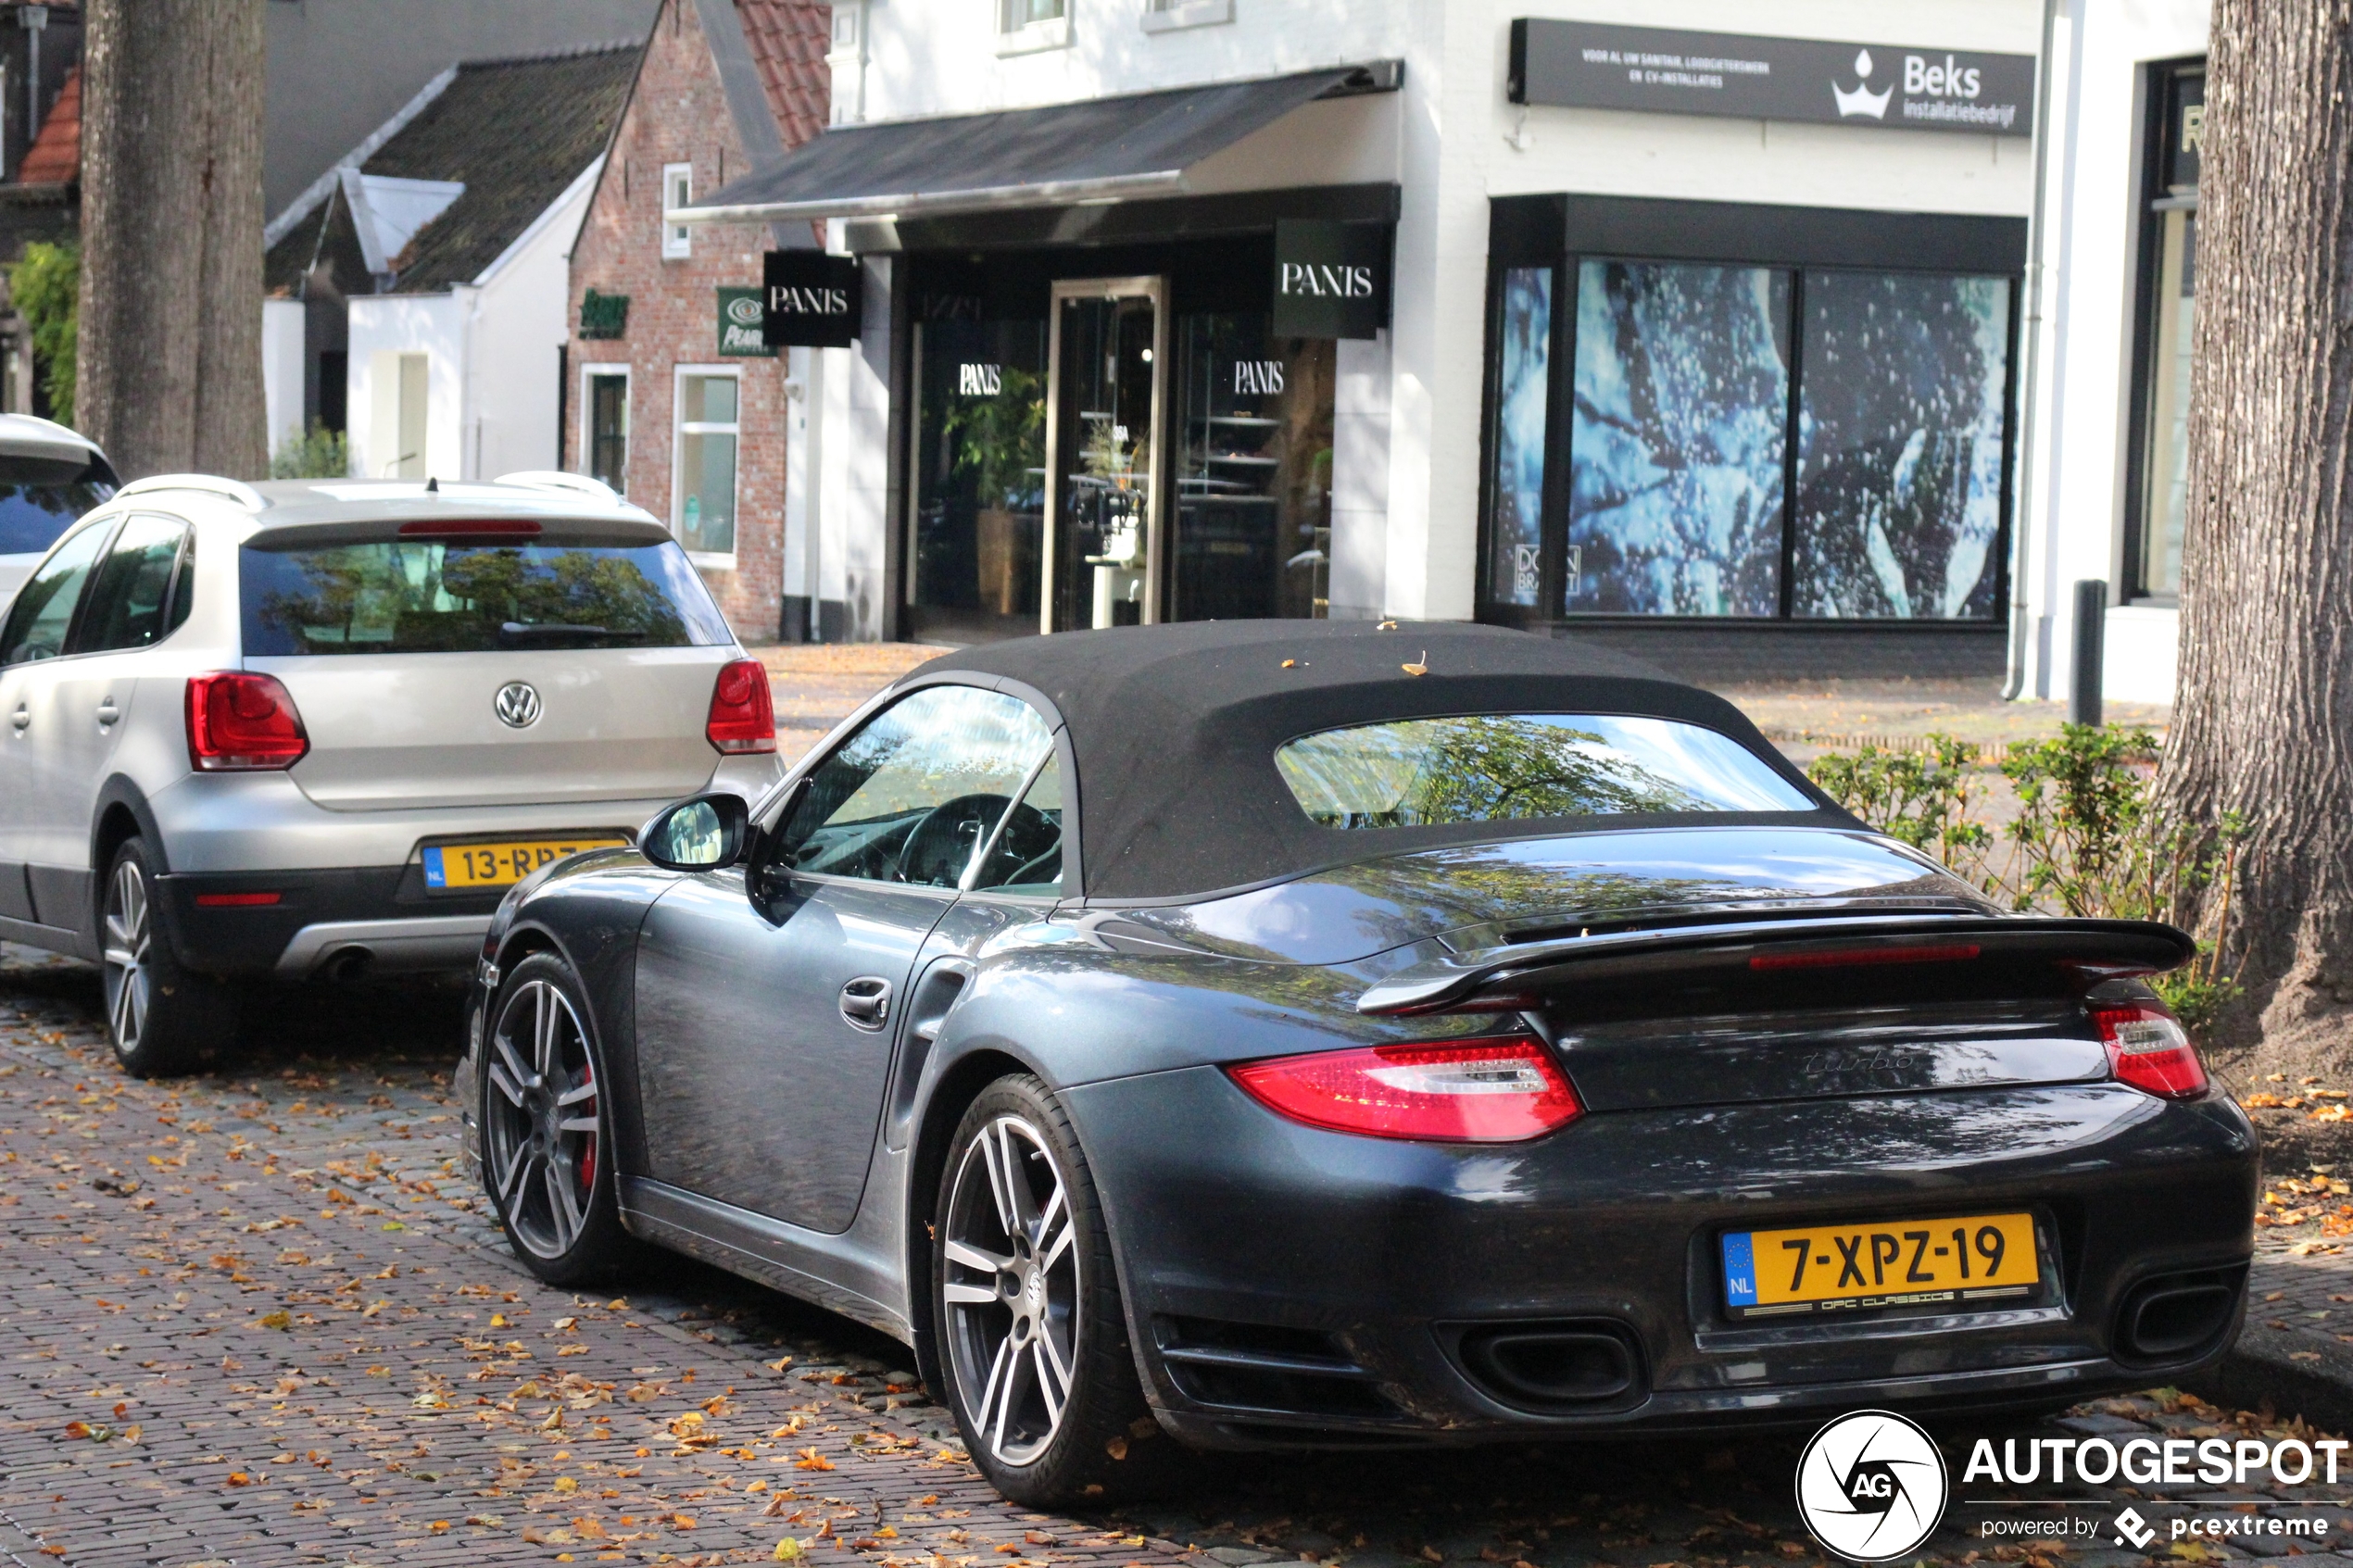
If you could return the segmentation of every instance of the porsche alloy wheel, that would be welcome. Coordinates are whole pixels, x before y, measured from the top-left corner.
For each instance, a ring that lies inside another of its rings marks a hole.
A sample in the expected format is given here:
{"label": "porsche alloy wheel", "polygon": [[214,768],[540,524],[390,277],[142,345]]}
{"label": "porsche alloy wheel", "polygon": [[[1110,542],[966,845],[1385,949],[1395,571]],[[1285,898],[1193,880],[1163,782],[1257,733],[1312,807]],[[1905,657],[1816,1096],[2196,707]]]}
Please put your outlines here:
{"label": "porsche alloy wheel", "polygon": [[1147,1495],[1183,1478],[1184,1458],[1160,1430],[1142,1396],[1101,1202],[1069,1115],[1053,1094],[1035,1076],[1014,1073],[990,1085],[966,1108],[946,1150],[932,1225],[932,1307],[944,1394],[979,1472],[1009,1499],[1038,1508]]}
{"label": "porsche alloy wheel", "polygon": [[1028,1120],[1012,1113],[993,1117],[965,1147],[951,1186],[944,1248],[947,1270],[941,1292],[949,1312],[948,1343],[968,1420],[997,1461],[1011,1467],[1033,1463],[1053,1441],[1072,1400],[1084,1310],[1080,1256],[1066,1182],[1044,1135]]}
{"label": "porsche alloy wheel", "polygon": [[551,1263],[573,1253],[587,1232],[598,1188],[599,1123],[597,1082],[580,1014],[552,974],[524,977],[506,993],[485,1052],[482,1126],[486,1181],[510,1235],[527,1260]]}

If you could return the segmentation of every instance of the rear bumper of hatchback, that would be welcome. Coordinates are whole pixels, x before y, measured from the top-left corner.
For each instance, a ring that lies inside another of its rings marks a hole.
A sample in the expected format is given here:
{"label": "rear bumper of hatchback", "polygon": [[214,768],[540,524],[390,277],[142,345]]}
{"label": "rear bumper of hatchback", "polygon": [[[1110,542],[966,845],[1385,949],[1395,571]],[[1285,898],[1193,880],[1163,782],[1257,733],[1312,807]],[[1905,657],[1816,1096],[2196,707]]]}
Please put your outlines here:
{"label": "rear bumper of hatchback", "polygon": [[234,873],[168,873],[157,879],[164,920],[181,963],[199,972],[228,977],[304,979],[324,972],[337,977],[464,971],[474,959],[504,889],[447,896],[427,895],[418,865],[395,867]]}
{"label": "rear bumper of hatchback", "polygon": [[[1082,1085],[1066,1096],[1105,1197],[1150,1396],[1174,1431],[1208,1448],[1453,1441],[1721,1426],[1726,1420],[1790,1421],[1865,1404],[1935,1411],[2057,1405],[2180,1376],[2221,1354],[2240,1320],[2256,1194],[2256,1141],[2243,1113],[2223,1096],[2171,1104],[2113,1083],[1597,1113],[1528,1145],[1403,1143],[1314,1130],[1266,1112],[1212,1067]],[[1724,1312],[1718,1238],[1726,1230],[2020,1210],[2035,1214],[2056,1297],[2007,1310],[1735,1322]]]}

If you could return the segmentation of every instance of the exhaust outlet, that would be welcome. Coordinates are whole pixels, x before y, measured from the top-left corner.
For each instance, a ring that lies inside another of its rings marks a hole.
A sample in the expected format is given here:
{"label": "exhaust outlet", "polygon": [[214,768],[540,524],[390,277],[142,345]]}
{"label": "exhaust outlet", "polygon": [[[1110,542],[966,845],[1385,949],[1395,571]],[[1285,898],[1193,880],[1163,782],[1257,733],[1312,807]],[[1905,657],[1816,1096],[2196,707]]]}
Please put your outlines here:
{"label": "exhaust outlet", "polygon": [[1462,1364],[1474,1382],[1500,1402],[1524,1409],[1560,1411],[1617,1405],[1640,1399],[1645,1392],[1641,1352],[1629,1330],[1611,1322],[1513,1323],[1465,1328],[1458,1343]]}
{"label": "exhaust outlet", "polygon": [[375,960],[372,950],[363,947],[346,947],[336,950],[321,968],[327,979],[339,983],[346,983],[363,978],[371,970]]}

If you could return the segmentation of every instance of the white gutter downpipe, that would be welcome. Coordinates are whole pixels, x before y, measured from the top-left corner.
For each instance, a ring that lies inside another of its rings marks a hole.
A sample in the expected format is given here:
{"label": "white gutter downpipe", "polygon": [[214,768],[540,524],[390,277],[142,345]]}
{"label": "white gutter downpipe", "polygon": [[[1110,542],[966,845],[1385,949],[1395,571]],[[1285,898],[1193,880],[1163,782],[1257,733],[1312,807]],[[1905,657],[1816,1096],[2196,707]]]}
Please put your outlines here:
{"label": "white gutter downpipe", "polygon": [[[2057,11],[2063,0],[2045,0],[2036,93],[2034,190],[2029,220],[2029,243],[2024,282],[2026,298],[2023,326],[2026,357],[2020,422],[2019,472],[2009,562],[2010,596],[2007,672],[2001,695],[2004,701],[2018,699],[2025,684],[2030,601],[2026,575],[2029,523],[2037,518],[2033,486],[2044,297],[2044,243],[2050,156],[2056,144],[2051,139],[2052,61]],[[2070,39],[2071,50],[2080,46],[2080,39]]]}

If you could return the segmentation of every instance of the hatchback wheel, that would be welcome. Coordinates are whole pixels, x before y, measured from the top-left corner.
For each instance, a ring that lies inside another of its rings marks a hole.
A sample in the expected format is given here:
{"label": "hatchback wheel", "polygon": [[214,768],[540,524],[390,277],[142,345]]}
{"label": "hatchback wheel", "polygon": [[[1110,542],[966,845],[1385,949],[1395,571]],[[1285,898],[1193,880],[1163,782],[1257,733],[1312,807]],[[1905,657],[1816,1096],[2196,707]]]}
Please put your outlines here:
{"label": "hatchback wheel", "polygon": [[101,915],[102,971],[109,1038],[117,1060],[130,1075],[145,1078],[190,1072],[199,1055],[234,1041],[237,1010],[234,993],[217,980],[186,972],[177,961],[157,919],[154,873],[142,841],[132,837],[119,847],[107,872]]}
{"label": "hatchback wheel", "polygon": [[609,1276],[627,1264],[635,1248],[620,1224],[610,1158],[611,1143],[584,997],[568,966],[552,955],[539,953],[518,965],[497,997],[481,1060],[481,1133],[485,1185],[510,1241],[528,1268],[546,1283],[566,1285]]}
{"label": "hatchback wheel", "polygon": [[969,1107],[951,1143],[942,1175],[934,1224],[934,1312],[950,1406],[969,1450],[990,1483],[1015,1502],[1046,1508],[1110,1496],[1131,1497],[1165,1482],[1175,1445],[1160,1434],[1141,1394],[1100,1199],[1066,1113],[1042,1083],[1026,1073],[998,1080]]}

